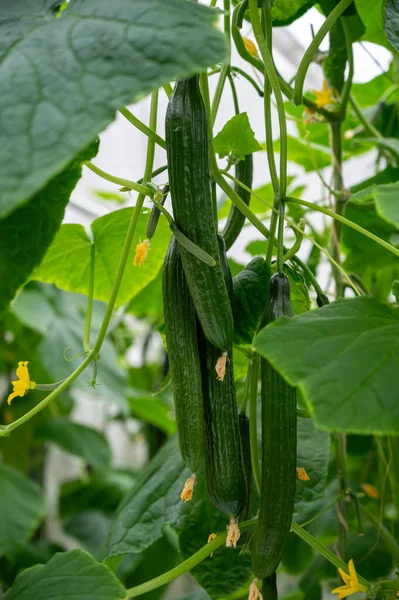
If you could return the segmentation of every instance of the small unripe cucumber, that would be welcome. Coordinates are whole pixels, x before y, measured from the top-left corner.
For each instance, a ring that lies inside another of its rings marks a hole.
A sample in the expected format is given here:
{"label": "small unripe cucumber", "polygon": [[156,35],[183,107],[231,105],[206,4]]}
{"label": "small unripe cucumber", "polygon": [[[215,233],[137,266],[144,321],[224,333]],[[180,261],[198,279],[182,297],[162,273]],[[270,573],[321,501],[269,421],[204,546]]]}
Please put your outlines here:
{"label": "small unripe cucumber", "polygon": [[[222,233],[226,246],[227,251],[234,243],[241,231],[245,221],[245,217],[241,211],[233,204],[230,211],[225,227]],[[244,160],[239,161],[235,167],[235,178],[250,188],[252,188],[253,168],[253,158],[252,154],[246,155]],[[244,201],[246,205],[249,205],[251,196],[250,192],[249,192],[239,185],[235,183],[235,190],[239,197]]]}
{"label": "small unripe cucumber", "polygon": [[165,128],[170,187],[174,218],[179,229],[185,236],[215,259],[216,266],[207,265],[182,247],[181,256],[190,292],[201,326],[208,341],[224,352],[231,345],[233,336],[233,317],[222,273],[218,254],[217,231],[217,223],[212,200],[210,182],[208,124],[206,108],[200,90],[198,76],[177,81],[167,109]]}
{"label": "small unripe cucumber", "polygon": [[[293,515],[296,480],[296,389],[290,386],[268,361],[262,358],[261,363],[262,436],[262,475],[259,516],[254,538],[252,553],[252,569],[257,578],[265,580],[272,577],[282,558]],[[290,300],[290,286],[288,277],[280,272],[271,277],[269,302],[263,320],[264,326],[283,316],[289,317],[293,316]]]}
{"label": "small unripe cucumber", "polygon": [[179,246],[176,240],[173,236],[164,262],[163,273],[163,296],[166,340],[173,385],[177,427],[181,454],[184,462],[193,473],[197,471],[202,461],[204,450],[204,430],[203,397],[200,360],[197,341],[197,321],[194,307],[189,292],[181,260]]}

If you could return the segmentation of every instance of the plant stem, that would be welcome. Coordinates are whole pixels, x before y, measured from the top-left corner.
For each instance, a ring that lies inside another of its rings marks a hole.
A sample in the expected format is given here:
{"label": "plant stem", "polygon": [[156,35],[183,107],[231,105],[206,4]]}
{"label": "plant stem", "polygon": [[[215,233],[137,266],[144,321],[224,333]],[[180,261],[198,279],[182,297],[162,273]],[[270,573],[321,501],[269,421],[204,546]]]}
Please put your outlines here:
{"label": "plant stem", "polygon": [[117,177],[110,174],[104,171],[89,161],[87,161],[83,164],[95,173],[106,180],[121,186],[138,192],[142,195],[147,196],[153,196],[153,191],[146,187],[133,181]]}
{"label": "plant stem", "polygon": [[371,232],[365,229],[356,223],[326,208],[298,198],[294,198],[287,196],[286,202],[296,203],[313,209],[324,214],[357,231],[380,245],[399,258],[399,250],[384,240],[383,240]]}
{"label": "plant stem", "polygon": [[280,200],[279,209],[279,218],[278,225],[279,223],[278,235],[277,258],[277,270],[279,273],[283,273],[284,255],[284,222],[285,202],[282,200]]}
{"label": "plant stem", "polygon": [[[145,197],[151,190],[143,187],[144,192],[139,194],[128,228],[123,249],[111,294],[99,333],[93,348],[89,354],[70,376],[65,379],[58,387],[39,403],[28,412],[12,423],[1,427],[0,432],[0,437],[9,435],[11,432],[31,419],[45,408],[66,389],[71,385],[93,360],[97,360],[113,311],[127,262],[134,234],[141,212]],[[144,177],[144,181],[150,181],[152,173],[155,149],[155,142],[149,138],[147,149],[147,156]],[[158,101],[158,91],[154,91],[152,95],[150,114],[150,127],[156,129],[156,121]]]}
{"label": "plant stem", "polygon": [[[323,556],[331,563],[337,567],[343,569],[346,573],[348,570],[347,565],[325,546],[310,534],[301,526],[294,521],[292,521],[291,530],[299,537]],[[370,587],[370,583],[364,578],[358,574],[358,578],[360,583],[366,587]]]}
{"label": "plant stem", "polygon": [[324,38],[334,25],[337,20],[351,3],[354,0],[341,0],[337,6],[333,9],[324,22],[310,44],[305,53],[298,68],[295,80],[295,85],[293,99],[295,105],[299,105],[303,103],[303,86],[306,75],[311,62],[312,62],[317,51]]}
{"label": "plant stem", "polygon": [[[342,217],[347,199],[345,195],[342,172],[342,124],[339,122],[330,125],[331,131],[331,146],[332,156],[333,178],[333,189],[335,193],[335,213]],[[333,221],[331,243],[332,241],[332,254],[335,260],[339,265],[341,264],[340,243],[342,230],[342,226],[340,220]],[[343,295],[343,283],[341,274],[339,270],[333,268],[333,274],[336,287],[336,297],[338,298]]]}
{"label": "plant stem", "polygon": [[341,93],[340,102],[340,121],[344,122],[346,115],[346,111],[351,89],[354,72],[354,60],[352,43],[351,42],[349,29],[347,24],[344,18],[341,18],[340,20],[345,39],[346,50],[347,54],[347,58],[349,65],[349,70],[347,78],[345,82]]}
{"label": "plant stem", "polygon": [[169,100],[173,92],[173,89],[170,83],[168,83],[163,85],[163,88],[168,98]]}
{"label": "plant stem", "polygon": [[258,380],[258,378],[260,359],[259,355],[255,353],[249,365],[248,376],[250,382],[249,387],[249,412],[250,434],[250,449],[252,469],[257,490],[260,495],[261,481],[261,473],[258,446],[257,415]]}
{"label": "plant stem", "polygon": [[264,96],[264,92],[260,87],[256,81],[247,73],[242,69],[238,67],[232,65],[231,70],[233,73],[237,73],[246,79],[254,88],[259,95],[259,96],[263,97]]}
{"label": "plant stem", "polygon": [[212,109],[209,117],[213,125],[215,122],[222,95],[226,79],[230,69],[231,51],[230,32],[231,34],[230,17],[230,0],[224,0],[224,31],[228,46],[228,55],[223,64],[219,77],[212,104]]}
{"label": "plant stem", "polygon": [[[190,557],[169,571],[149,581],[126,590],[126,594],[125,599],[136,597],[169,583],[192,569],[220,547],[224,544],[228,533],[226,532],[220,534],[211,542],[207,544]],[[240,530],[243,531],[250,529],[256,525],[256,519],[240,524]]]}
{"label": "plant stem", "polygon": [[355,99],[352,94],[349,94],[349,102],[359,120],[367,131],[369,132],[371,136],[376,138],[383,139],[383,136],[374,126],[367,118],[361,110]]}
{"label": "plant stem", "polygon": [[84,351],[89,353],[91,349],[90,344],[90,335],[92,312],[94,285],[95,263],[95,246],[94,241],[91,245],[90,252],[89,280],[87,305],[84,331],[83,342]]}
{"label": "plant stem", "polygon": [[384,542],[387,548],[391,554],[394,560],[395,564],[399,564],[399,545],[394,537],[384,525],[381,521],[380,521],[371,513],[362,506],[361,505],[361,510],[368,520],[374,525]]}
{"label": "plant stem", "polygon": [[235,84],[234,79],[230,71],[228,74],[228,77],[232,93],[233,100],[235,112],[236,115],[238,115],[240,111],[239,106],[237,92]]}
{"label": "plant stem", "polygon": [[136,117],[125,107],[118,111],[131,123],[139,130],[143,133],[148,137],[153,139],[158,145],[164,149],[166,149],[166,144],[164,140],[152,129],[146,125]]}

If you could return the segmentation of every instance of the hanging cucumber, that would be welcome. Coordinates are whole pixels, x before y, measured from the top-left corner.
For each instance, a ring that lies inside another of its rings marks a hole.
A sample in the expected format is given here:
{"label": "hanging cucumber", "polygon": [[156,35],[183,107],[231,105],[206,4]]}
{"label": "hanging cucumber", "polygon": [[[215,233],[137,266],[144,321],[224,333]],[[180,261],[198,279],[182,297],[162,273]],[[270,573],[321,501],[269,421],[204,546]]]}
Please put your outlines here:
{"label": "hanging cucumber", "polygon": [[219,260],[218,253],[216,216],[214,212],[210,184],[207,113],[199,87],[199,76],[178,81],[168,105],[166,117],[166,142],[168,161],[170,187],[174,217],[177,225],[182,233],[216,260],[216,265],[212,267],[201,261],[181,247],[181,256],[191,296],[200,322],[206,338],[215,346],[224,351],[231,345],[233,334],[233,319]]}
{"label": "hanging cucumber", "polygon": [[[237,207],[233,204],[230,211],[225,227],[222,233],[223,238],[224,238],[227,250],[233,245],[241,231],[245,221],[245,217]],[[235,167],[235,178],[250,188],[252,188],[253,168],[253,158],[252,154],[246,154],[245,159],[238,162]],[[237,184],[235,184],[235,191],[244,202],[249,206],[251,194],[246,190]]]}
{"label": "hanging cucumber", "polygon": [[180,449],[183,460],[189,469],[193,472],[193,476],[187,481],[181,497],[186,501],[191,499],[196,473],[201,463],[204,452],[204,431],[203,398],[200,360],[197,343],[197,320],[184,273],[178,243],[173,236],[163,265],[163,296],[166,340],[174,390],[174,400]]}
{"label": "hanging cucumber", "polygon": [[[231,519],[226,545],[231,545],[235,546],[239,538],[239,532],[236,520],[245,508],[248,501],[248,489],[240,433],[234,376],[232,350],[231,345],[227,352],[220,356],[220,350],[208,342],[199,329],[199,340],[203,381],[205,425],[205,457],[206,477],[209,494],[216,507]],[[232,290],[231,276],[227,261],[223,240],[219,236],[219,243],[221,250],[221,262],[226,281],[226,289]]]}
{"label": "hanging cucumber", "polygon": [[[254,538],[252,554],[252,566],[255,577],[264,580],[272,577],[280,563],[291,524],[293,512],[296,481],[296,392],[265,359],[261,359],[262,438],[262,478],[259,517]],[[269,302],[262,323],[267,325],[283,316],[289,317],[293,316],[290,300],[290,286],[288,277],[282,273],[276,273],[271,277]]]}
{"label": "hanging cucumber", "polygon": [[[147,225],[146,236],[147,239],[151,239],[154,236],[159,219],[161,214],[159,208],[153,204]],[[161,190],[156,193],[154,198],[159,201],[161,205],[164,205],[168,195],[169,191],[169,185],[165,185],[161,192]]]}

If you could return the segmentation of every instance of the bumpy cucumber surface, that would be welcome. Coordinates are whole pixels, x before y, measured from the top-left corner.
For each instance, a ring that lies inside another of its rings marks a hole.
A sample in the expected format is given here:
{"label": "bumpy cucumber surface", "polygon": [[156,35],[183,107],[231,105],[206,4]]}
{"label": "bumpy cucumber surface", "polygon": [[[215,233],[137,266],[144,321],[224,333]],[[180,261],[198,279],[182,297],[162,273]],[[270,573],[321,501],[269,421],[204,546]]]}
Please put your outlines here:
{"label": "bumpy cucumber surface", "polygon": [[194,473],[198,470],[204,455],[204,430],[203,397],[200,360],[197,342],[197,321],[194,308],[186,281],[177,241],[173,236],[164,262],[163,273],[163,296],[166,339],[174,392],[174,398],[179,441],[181,454],[186,465]]}
{"label": "bumpy cucumber surface", "polygon": [[216,266],[208,266],[182,248],[181,255],[188,284],[198,317],[206,337],[213,345],[222,350],[226,350],[232,342],[233,332],[233,319],[219,260],[218,253],[216,216],[213,207],[210,184],[207,113],[199,87],[199,77],[195,77],[178,81],[168,105],[166,117],[166,140],[170,187],[174,217],[178,227],[190,240],[202,248],[216,260]]}
{"label": "bumpy cucumber surface", "polygon": [[[226,245],[226,249],[228,249],[233,245],[241,231],[245,221],[245,217],[237,207],[233,204],[230,211],[225,227],[222,233]],[[253,158],[252,154],[246,155],[244,160],[239,161],[235,167],[235,177],[249,188],[252,188],[253,168]],[[246,190],[237,184],[235,184],[235,191],[244,202],[249,206],[251,194]]]}
{"label": "bumpy cucumber surface", "polygon": [[[199,331],[201,362],[203,378],[205,425],[206,432],[205,439],[205,462],[208,491],[212,500],[219,510],[231,518],[237,518],[248,505],[248,489],[240,431],[234,377],[232,347],[228,348],[224,381],[219,381],[216,376],[215,365],[220,356],[220,351],[207,341],[201,331]],[[224,242],[219,235],[219,246],[221,254],[221,263],[227,289],[232,293],[232,284],[231,275],[225,252]]]}
{"label": "bumpy cucumber surface", "polygon": [[[290,528],[293,513],[296,481],[296,392],[266,360],[262,358],[261,363],[262,436],[262,479],[259,518],[254,538],[252,554],[252,566],[254,574],[261,579],[272,577],[281,560]],[[270,300],[264,316],[265,325],[283,316],[293,316],[289,295],[289,280],[285,274],[277,273],[270,280]]]}

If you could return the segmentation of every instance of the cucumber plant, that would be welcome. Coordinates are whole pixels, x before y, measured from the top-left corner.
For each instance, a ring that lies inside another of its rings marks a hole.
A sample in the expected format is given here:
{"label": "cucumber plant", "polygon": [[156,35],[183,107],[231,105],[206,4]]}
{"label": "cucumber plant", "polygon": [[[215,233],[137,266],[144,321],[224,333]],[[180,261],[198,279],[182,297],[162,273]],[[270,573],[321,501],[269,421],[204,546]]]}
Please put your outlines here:
{"label": "cucumber plant", "polygon": [[[399,596],[399,424],[397,368],[399,361],[399,148],[398,5],[394,0],[296,0],[85,0],[0,2],[0,337],[0,597],[25,600],[69,598],[125,600],[147,594],[154,599],[181,595],[171,582],[190,571],[201,589],[188,580],[186,598],[267,600],[345,598],[355,594],[388,600]],[[111,135],[105,131],[117,112],[127,140],[137,134],[147,141],[142,173],[136,155],[119,167],[106,165]],[[275,40],[294,24],[304,33],[311,22],[321,23],[290,74],[277,54]],[[90,170],[102,215],[91,222],[73,189]],[[320,85],[312,85],[308,73],[311,64]]]}

